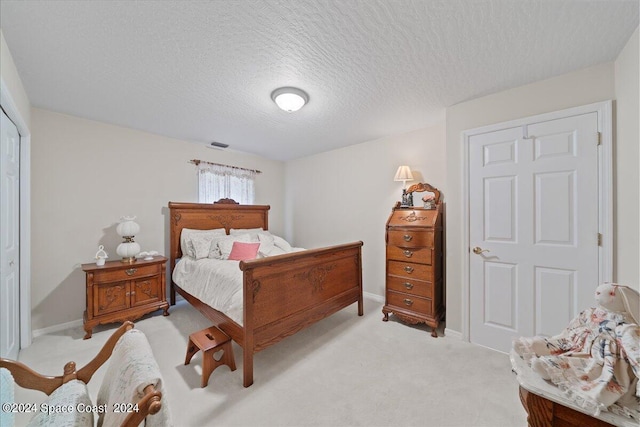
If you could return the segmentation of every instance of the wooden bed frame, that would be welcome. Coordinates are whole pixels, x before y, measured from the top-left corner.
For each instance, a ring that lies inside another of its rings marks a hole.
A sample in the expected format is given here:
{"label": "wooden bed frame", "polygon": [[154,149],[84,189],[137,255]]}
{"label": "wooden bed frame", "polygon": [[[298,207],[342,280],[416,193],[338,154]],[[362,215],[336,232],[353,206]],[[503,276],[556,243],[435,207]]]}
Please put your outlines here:
{"label": "wooden bed frame", "polygon": [[[351,243],[240,262],[239,266],[243,273],[243,326],[237,323],[224,314],[191,295],[171,281],[170,300],[174,306],[177,292],[239,345],[243,348],[243,385],[248,388],[253,382],[253,358],[255,353],[354,303],[358,302],[358,315],[363,316],[361,249],[363,242]],[[213,204],[179,203],[169,201],[170,219],[170,264],[171,279],[177,260],[181,258],[180,236],[182,228],[199,229],[225,228],[228,235],[230,229],[268,228],[268,205],[240,205],[232,200],[225,199]]]}

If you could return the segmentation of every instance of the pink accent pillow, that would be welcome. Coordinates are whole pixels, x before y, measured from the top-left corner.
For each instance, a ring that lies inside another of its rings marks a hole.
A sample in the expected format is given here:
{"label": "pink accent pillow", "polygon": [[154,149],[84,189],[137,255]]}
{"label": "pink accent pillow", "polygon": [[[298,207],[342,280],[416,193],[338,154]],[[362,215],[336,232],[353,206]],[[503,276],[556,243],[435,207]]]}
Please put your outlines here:
{"label": "pink accent pillow", "polygon": [[260,243],[246,243],[235,241],[233,244],[232,249],[229,256],[228,260],[240,260],[238,261],[256,259],[257,255],[260,245]]}

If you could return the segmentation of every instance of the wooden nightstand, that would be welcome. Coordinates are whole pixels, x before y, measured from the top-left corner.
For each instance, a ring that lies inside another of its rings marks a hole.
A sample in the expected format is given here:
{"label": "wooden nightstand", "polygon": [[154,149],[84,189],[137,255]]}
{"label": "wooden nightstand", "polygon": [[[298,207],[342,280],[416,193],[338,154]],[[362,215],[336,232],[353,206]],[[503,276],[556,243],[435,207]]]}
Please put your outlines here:
{"label": "wooden nightstand", "polygon": [[107,261],[104,266],[98,266],[94,263],[83,264],[82,268],[86,275],[86,310],[84,314],[84,328],[86,332],[84,339],[89,339],[92,335],[92,330],[96,325],[137,319],[146,314],[163,308],[165,317],[169,315],[168,311],[169,305],[166,299],[166,286],[165,273],[167,258],[161,256],[157,256],[148,261],[138,260],[133,263],[124,263],[120,261]]}

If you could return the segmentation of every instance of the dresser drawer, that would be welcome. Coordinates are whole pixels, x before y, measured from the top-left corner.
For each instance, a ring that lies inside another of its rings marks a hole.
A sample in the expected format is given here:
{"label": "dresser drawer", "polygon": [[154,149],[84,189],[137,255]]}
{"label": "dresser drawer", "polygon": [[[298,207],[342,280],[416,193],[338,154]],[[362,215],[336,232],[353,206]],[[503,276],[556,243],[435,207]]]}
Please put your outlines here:
{"label": "dresser drawer", "polygon": [[387,259],[392,260],[409,261],[413,263],[432,264],[432,252],[433,252],[431,248],[403,248],[395,246],[387,245]]}
{"label": "dresser drawer", "polygon": [[387,304],[393,306],[425,315],[433,315],[433,303],[431,299],[419,297],[412,295],[391,291],[387,291]]}
{"label": "dresser drawer", "polygon": [[159,264],[138,266],[134,264],[125,269],[99,270],[94,271],[94,283],[100,283],[122,281],[158,274],[160,269]]}
{"label": "dresser drawer", "polygon": [[401,292],[408,294],[430,298],[433,298],[433,284],[430,282],[404,277],[398,277],[389,275],[387,278],[387,289],[389,290]]}
{"label": "dresser drawer", "polygon": [[388,274],[402,277],[418,279],[419,280],[433,280],[433,268],[427,265],[396,261],[388,261]]}
{"label": "dresser drawer", "polygon": [[434,240],[434,236],[433,231],[405,230],[389,230],[388,235],[388,244],[394,246],[409,248],[422,247],[433,248]]}

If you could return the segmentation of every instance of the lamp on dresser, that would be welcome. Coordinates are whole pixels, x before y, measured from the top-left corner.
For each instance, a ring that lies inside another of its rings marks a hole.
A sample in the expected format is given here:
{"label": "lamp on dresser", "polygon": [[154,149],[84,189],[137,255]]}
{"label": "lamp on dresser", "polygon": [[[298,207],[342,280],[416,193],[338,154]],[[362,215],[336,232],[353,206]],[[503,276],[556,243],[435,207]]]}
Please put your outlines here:
{"label": "lamp on dresser", "polygon": [[116,228],[116,231],[125,241],[119,244],[116,250],[117,254],[122,257],[122,262],[131,263],[136,261],[136,255],[140,253],[140,245],[133,240],[135,236],[140,230],[140,226],[134,221],[136,218],[135,216],[131,217],[125,216],[120,218],[120,222]]}
{"label": "lamp on dresser", "polygon": [[397,171],[394,178],[394,181],[403,181],[402,197],[401,206],[410,206],[413,204],[411,199],[413,199],[411,195],[407,193],[406,188],[406,182],[414,179],[409,166],[403,165],[398,167]]}

